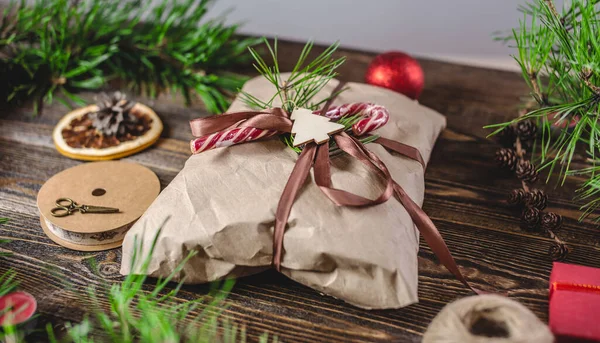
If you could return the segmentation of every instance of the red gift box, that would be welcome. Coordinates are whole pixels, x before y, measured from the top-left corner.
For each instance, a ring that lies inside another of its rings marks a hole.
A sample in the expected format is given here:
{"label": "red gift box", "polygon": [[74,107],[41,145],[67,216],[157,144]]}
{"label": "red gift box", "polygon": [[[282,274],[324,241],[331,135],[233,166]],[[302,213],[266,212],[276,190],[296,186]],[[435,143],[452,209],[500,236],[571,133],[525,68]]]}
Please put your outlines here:
{"label": "red gift box", "polygon": [[600,342],[600,316],[598,312],[600,308],[600,269],[555,262],[550,278],[549,309],[549,325],[551,330],[555,335],[558,342]]}

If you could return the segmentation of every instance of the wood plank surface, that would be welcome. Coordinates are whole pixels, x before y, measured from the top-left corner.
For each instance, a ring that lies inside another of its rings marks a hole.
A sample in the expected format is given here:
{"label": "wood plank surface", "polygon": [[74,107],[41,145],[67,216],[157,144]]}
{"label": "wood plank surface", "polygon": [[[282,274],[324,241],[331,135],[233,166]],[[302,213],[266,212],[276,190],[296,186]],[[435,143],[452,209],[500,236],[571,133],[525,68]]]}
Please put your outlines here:
{"label": "wood plank surface", "polygon": [[[552,264],[547,254],[551,242],[545,235],[522,231],[519,227],[519,215],[504,202],[509,190],[519,186],[514,178],[500,172],[493,162],[493,155],[498,146],[485,138],[484,125],[509,119],[515,115],[521,97],[527,94],[526,86],[518,74],[424,60],[420,60],[426,75],[426,86],[420,102],[448,116],[448,125],[436,145],[426,175],[426,194],[424,208],[439,228],[468,279],[475,285],[504,291],[530,308],[543,320],[547,320],[548,278]],[[105,288],[122,278],[118,274],[121,250],[95,253],[75,252],[58,246],[42,233],[36,206],[36,195],[42,184],[57,172],[82,163],[61,156],[53,147],[51,133],[53,126],[68,109],[58,104],[46,107],[43,116],[34,116],[30,107],[0,113],[0,217],[8,217],[11,221],[0,226],[0,238],[9,238],[11,242],[0,247],[14,254],[0,259],[0,271],[15,268],[22,288],[36,296],[43,320],[58,325],[65,321],[79,321],[85,313],[84,289],[90,285]],[[263,332],[269,332],[288,342],[418,342],[428,324],[446,303],[470,293],[441,266],[426,245],[422,242],[419,257],[419,303],[399,310],[369,311],[359,309],[300,285],[273,271],[238,280],[227,301],[229,306],[223,316],[246,326],[250,338],[255,339]],[[160,141],[154,147],[126,159],[150,167],[159,177],[163,188],[172,180],[190,155],[188,142],[191,137],[187,120],[207,114],[201,107],[184,108],[179,97],[163,96],[157,100],[137,98],[155,109],[166,125]],[[580,180],[570,179],[563,188],[545,187],[550,195],[549,208],[563,215],[566,220],[560,235],[571,244],[573,251],[567,262],[600,267],[600,232],[594,224],[578,222],[578,205],[570,199]],[[348,57],[341,70],[341,80],[361,81],[372,54],[343,50],[337,53]],[[284,43],[279,46],[282,54],[282,70],[290,69],[302,46],[294,43]],[[185,286],[179,297],[181,302],[208,293],[207,286]],[[92,93],[82,95],[91,102],[94,98]]]}

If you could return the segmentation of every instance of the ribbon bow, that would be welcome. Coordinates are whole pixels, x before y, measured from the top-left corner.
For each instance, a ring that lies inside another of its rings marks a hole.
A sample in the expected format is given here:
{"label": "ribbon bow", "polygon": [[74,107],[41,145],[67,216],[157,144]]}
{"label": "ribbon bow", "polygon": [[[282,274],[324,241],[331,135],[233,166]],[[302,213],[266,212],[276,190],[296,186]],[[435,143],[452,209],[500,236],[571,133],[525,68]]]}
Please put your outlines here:
{"label": "ribbon bow", "polygon": [[[278,203],[273,241],[273,258],[272,263],[276,270],[280,271],[282,256],[284,231],[290,212],[299,190],[313,167],[315,182],[326,196],[338,206],[359,207],[372,206],[386,202],[393,196],[401,203],[433,252],[447,269],[468,288],[479,294],[484,292],[472,287],[464,278],[441,235],[431,220],[423,211],[406,193],[398,183],[394,181],[384,163],[357,139],[343,132],[331,135],[338,147],[361,162],[381,179],[386,186],[376,199],[370,199],[339,189],[333,188],[331,178],[329,148],[328,144],[309,143],[305,145],[292,171]],[[201,144],[213,144],[224,135],[245,135],[237,143],[246,142],[273,135],[291,132],[292,124],[288,113],[279,107],[258,111],[245,111],[191,120],[190,124],[193,136],[201,138],[212,138],[192,141],[192,152],[203,152]],[[419,151],[415,148],[393,140],[379,137],[375,142],[392,151],[418,162],[425,168],[425,163]],[[325,114],[333,101],[333,96],[323,107],[321,114]],[[336,94],[343,86],[341,82],[331,94]]]}

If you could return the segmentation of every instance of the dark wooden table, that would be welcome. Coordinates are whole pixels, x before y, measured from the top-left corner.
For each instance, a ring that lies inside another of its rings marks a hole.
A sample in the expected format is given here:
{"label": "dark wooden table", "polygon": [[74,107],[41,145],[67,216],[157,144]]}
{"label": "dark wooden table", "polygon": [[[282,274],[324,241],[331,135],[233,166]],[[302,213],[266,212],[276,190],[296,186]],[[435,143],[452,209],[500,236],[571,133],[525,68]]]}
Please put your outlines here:
{"label": "dark wooden table", "polygon": [[[522,231],[519,227],[519,214],[504,203],[508,190],[517,187],[517,180],[498,171],[492,160],[497,144],[485,138],[484,125],[505,120],[515,115],[521,96],[527,94],[526,86],[518,74],[431,61],[421,60],[426,76],[426,87],[419,101],[447,116],[448,126],[436,144],[426,176],[426,194],[424,208],[439,228],[468,279],[476,285],[508,291],[510,297],[523,303],[543,319],[547,320],[548,279],[552,264],[547,252],[551,242],[545,235]],[[54,174],[81,163],[61,156],[53,147],[51,133],[54,125],[68,109],[58,104],[46,108],[42,116],[35,117],[29,108],[0,114],[0,217],[8,217],[11,221],[0,226],[0,237],[13,240],[0,248],[14,253],[0,261],[0,271],[16,268],[21,287],[37,297],[42,318],[52,323],[80,320],[86,311],[77,300],[88,285],[105,287],[106,281],[117,282],[121,278],[119,274],[120,250],[96,253],[80,253],[58,246],[44,235],[40,227],[35,197],[42,184]],[[246,326],[249,336],[254,338],[266,331],[276,334],[284,341],[312,342],[365,341],[419,341],[428,324],[445,304],[471,294],[440,265],[423,242],[419,256],[419,303],[399,310],[371,311],[361,310],[297,284],[274,272],[269,272],[239,280],[228,299],[229,306],[224,316]],[[187,120],[206,114],[202,108],[185,108],[180,98],[164,96],[157,100],[138,99],[153,107],[166,124],[162,138],[154,147],[126,159],[148,166],[159,176],[163,188],[174,178],[190,154],[188,142],[191,136]],[[571,198],[578,181],[570,179],[563,188],[546,187],[550,195],[549,209],[563,215],[566,220],[560,234],[574,248],[568,262],[600,267],[598,249],[600,235],[595,225],[578,223],[578,206]],[[349,59],[341,69],[341,80],[361,81],[372,54],[349,51],[339,51]],[[300,44],[281,44],[283,70],[289,69],[299,52]],[[182,301],[207,293],[206,286],[190,286],[179,295]],[[85,99],[92,101],[94,94],[84,94]]]}

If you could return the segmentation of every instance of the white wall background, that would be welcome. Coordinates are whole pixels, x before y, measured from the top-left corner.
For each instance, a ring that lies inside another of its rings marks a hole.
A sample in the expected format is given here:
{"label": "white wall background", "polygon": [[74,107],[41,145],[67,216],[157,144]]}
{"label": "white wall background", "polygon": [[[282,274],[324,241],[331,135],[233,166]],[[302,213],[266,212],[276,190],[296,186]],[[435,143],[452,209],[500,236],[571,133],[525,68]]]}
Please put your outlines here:
{"label": "white wall background", "polygon": [[[517,6],[528,0],[216,0],[208,17],[213,17],[227,13],[227,23],[244,23],[240,32],[255,35],[275,36],[302,42],[312,38],[317,42],[327,44],[338,40],[346,47],[377,52],[392,50],[401,50],[413,55],[454,62],[503,69],[518,69],[510,55],[514,50],[494,40],[492,34],[497,31],[509,32],[510,28],[517,27],[522,14],[517,11]],[[554,0],[558,7],[562,5],[563,0]],[[0,4],[6,4],[11,0],[0,0]]]}
{"label": "white wall background", "polygon": [[[339,39],[343,46],[372,51],[401,50],[413,55],[461,63],[504,69],[517,69],[510,55],[513,49],[493,40],[492,33],[517,27],[522,15],[516,8],[526,0],[217,0],[210,15],[222,13],[231,8],[227,22],[244,22],[241,32],[251,34],[273,36],[301,41],[311,38],[320,43],[330,43]],[[556,5],[563,3],[559,0]]]}

